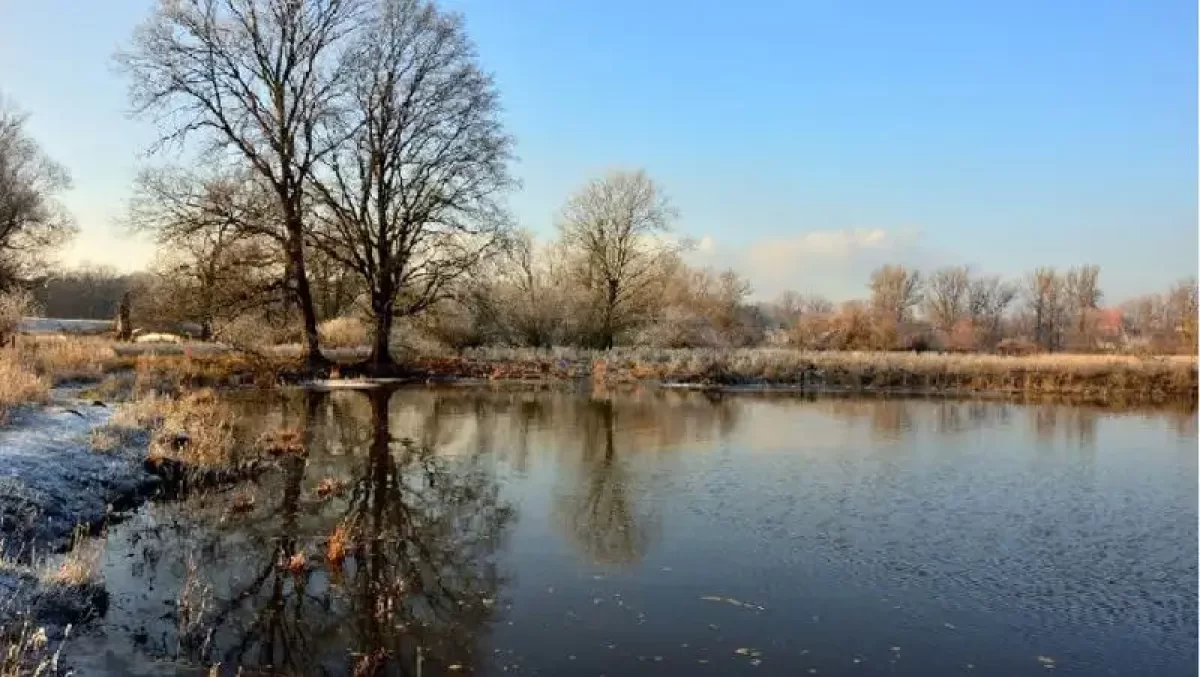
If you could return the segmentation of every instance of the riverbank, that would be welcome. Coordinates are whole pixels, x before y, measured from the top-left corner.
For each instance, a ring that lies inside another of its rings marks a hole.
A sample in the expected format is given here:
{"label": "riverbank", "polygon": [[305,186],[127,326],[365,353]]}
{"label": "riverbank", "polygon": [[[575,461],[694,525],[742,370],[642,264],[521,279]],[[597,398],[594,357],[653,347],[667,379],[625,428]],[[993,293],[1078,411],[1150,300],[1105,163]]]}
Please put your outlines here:
{"label": "riverbank", "polygon": [[410,363],[411,370],[432,380],[469,379],[533,381],[587,379],[606,384],[652,382],[668,386],[710,389],[782,389],[805,392],[886,392],[919,394],[1057,396],[1080,401],[1166,403],[1193,402],[1197,396],[1197,363],[1195,357],[1181,356],[1132,357],[1128,356],[1052,354],[1017,357],[975,354],[856,352],[815,352],[778,349],[751,349],[727,351],[627,349],[599,352],[564,350],[540,351],[492,348],[473,351],[461,357],[416,359]]}
{"label": "riverbank", "polygon": [[780,388],[810,392],[828,391],[1056,396],[1091,402],[1194,403],[1199,389],[1195,356],[1154,356],[1059,354],[1022,356],[946,353],[805,351],[770,348],[727,350],[621,348],[605,351],[569,349],[478,348],[454,355],[399,354],[399,364],[380,374],[364,363],[365,349],[325,351],[333,366],[317,374],[305,369],[299,346],[277,346],[251,352],[210,344],[122,344],[99,338],[23,338],[12,359],[39,380],[5,397],[0,387],[0,409],[11,400],[39,401],[47,387],[67,382],[96,381],[112,374],[132,374],[138,387],[166,391],[202,387],[252,386],[271,387],[284,383],[329,382],[384,377],[406,383],[483,382],[549,383],[587,381],[600,385],[647,383],[715,389],[742,388]]}
{"label": "riverbank", "polygon": [[237,434],[238,416],[212,389],[187,390],[167,396],[150,389],[124,393],[123,401],[102,402],[84,394],[96,389],[76,385],[48,388],[37,402],[9,405],[0,432],[0,674],[57,674],[51,665],[71,628],[105,615],[110,597],[98,569],[107,529],[151,499],[173,499],[210,490],[219,491],[270,469],[280,457],[303,454],[303,446],[286,430],[258,438]]}

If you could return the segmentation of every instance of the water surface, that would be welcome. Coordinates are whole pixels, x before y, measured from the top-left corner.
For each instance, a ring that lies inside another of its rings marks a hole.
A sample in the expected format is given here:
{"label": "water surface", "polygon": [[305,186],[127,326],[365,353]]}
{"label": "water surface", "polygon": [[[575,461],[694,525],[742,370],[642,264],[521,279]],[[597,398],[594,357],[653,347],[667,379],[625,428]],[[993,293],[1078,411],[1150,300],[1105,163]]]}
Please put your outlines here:
{"label": "water surface", "polygon": [[[443,389],[265,395],[242,404],[251,427],[301,427],[311,452],[249,486],[149,508],[110,531],[104,574],[114,600],[100,628],[72,641],[82,674],[203,674],[216,663],[222,674],[258,674],[915,675],[950,674],[1191,675],[1197,665],[1197,437],[1195,412],[1117,412],[1088,408],[981,401],[723,396],[648,390],[627,393],[525,392]],[[341,563],[327,562],[328,541],[343,536],[349,555]]]}

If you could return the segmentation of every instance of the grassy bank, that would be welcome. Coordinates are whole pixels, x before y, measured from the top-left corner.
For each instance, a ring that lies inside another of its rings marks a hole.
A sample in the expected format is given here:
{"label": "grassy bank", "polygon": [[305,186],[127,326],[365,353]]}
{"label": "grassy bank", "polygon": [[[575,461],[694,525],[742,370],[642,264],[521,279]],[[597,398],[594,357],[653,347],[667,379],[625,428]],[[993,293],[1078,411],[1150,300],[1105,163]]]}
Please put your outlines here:
{"label": "grassy bank", "polygon": [[[401,373],[413,382],[467,380],[539,382],[573,381],[588,378],[608,384],[652,382],[699,387],[785,387],[811,390],[898,391],[1051,395],[1098,401],[1115,400],[1159,402],[1195,400],[1198,388],[1196,357],[1059,354],[1020,356],[894,352],[847,352],[762,348],[720,351],[708,350],[629,348],[601,351],[570,349],[479,348],[456,355],[406,355]],[[9,375],[0,386],[0,407],[44,400],[48,386],[71,381],[96,381],[111,373],[134,374],[135,391],[181,393],[194,388],[255,385],[265,388],[303,375],[303,361],[297,346],[279,346],[255,352],[238,351],[211,344],[158,345],[120,344],[102,338],[23,337],[16,347],[0,351],[0,373]],[[325,353],[343,366],[333,368],[331,378],[362,371],[348,366],[363,359],[363,349],[341,349]]]}
{"label": "grassy bank", "polygon": [[[585,373],[612,383],[648,381],[708,387],[765,386],[872,391],[906,391],[1061,395],[1100,401],[1111,399],[1162,401],[1195,400],[1197,392],[1197,363],[1195,357],[1143,357],[1104,355],[1050,354],[1016,357],[991,355],[882,352],[820,352],[762,348],[728,351],[627,349],[593,353],[563,350],[543,351],[492,349],[474,351],[462,361],[462,372],[502,379],[509,374],[527,377],[538,375],[574,377]],[[443,370],[450,367],[432,363]]]}

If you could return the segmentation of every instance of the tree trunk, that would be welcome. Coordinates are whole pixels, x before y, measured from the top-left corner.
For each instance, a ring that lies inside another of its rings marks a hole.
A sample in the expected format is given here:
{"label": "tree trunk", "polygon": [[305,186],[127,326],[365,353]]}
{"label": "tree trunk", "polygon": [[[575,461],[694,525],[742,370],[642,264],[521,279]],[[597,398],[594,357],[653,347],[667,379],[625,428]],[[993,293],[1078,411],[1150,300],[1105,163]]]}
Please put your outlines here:
{"label": "tree trunk", "polygon": [[119,304],[116,325],[116,332],[118,340],[123,341],[130,341],[132,333],[130,293],[127,291],[122,294]]}
{"label": "tree trunk", "polygon": [[316,370],[329,366],[329,362],[320,351],[318,326],[313,297],[306,269],[303,242],[302,227],[297,216],[293,215],[288,219],[287,229],[288,233],[288,257],[295,285],[296,300],[302,313],[306,351],[306,362],[309,369]]}
{"label": "tree trunk", "polygon": [[389,344],[393,322],[393,310],[391,303],[385,303],[386,307],[375,309],[373,346],[370,361],[374,369],[380,371],[394,364],[390,352]]}
{"label": "tree trunk", "polygon": [[617,300],[619,292],[618,282],[614,280],[610,280],[607,284],[606,295],[606,305],[602,339],[602,348],[606,350],[611,350],[614,344],[615,338],[615,318],[617,310]]}

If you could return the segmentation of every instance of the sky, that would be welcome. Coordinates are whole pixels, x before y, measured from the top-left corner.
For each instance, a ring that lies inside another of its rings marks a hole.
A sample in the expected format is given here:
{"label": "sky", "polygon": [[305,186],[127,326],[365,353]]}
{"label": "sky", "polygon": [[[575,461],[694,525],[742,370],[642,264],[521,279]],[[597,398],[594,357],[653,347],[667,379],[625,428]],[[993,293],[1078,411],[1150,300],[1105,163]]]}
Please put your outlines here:
{"label": "sky", "polygon": [[[661,185],[680,213],[676,228],[699,243],[690,258],[698,264],[733,267],[749,278],[761,299],[788,289],[842,299],[865,295],[869,270],[887,261],[929,269],[953,263],[1014,278],[1039,265],[1099,264],[1110,301],[1161,289],[1197,269],[1197,21],[1195,0],[1080,0],[983,2],[780,0],[735,5],[707,0],[634,1],[446,0],[442,6],[462,13],[484,68],[494,74],[502,96],[505,125],[516,138],[521,189],[509,201],[519,225],[552,237],[556,214],[573,189],[612,168],[643,168]],[[129,119],[126,82],[111,59],[152,5],[152,0],[0,0],[0,91],[30,114],[29,130],[48,153],[73,173],[74,188],[64,199],[82,229],[64,260],[136,269],[151,259],[152,247],[129,237],[122,224],[134,176],[159,132],[150,122]]]}

